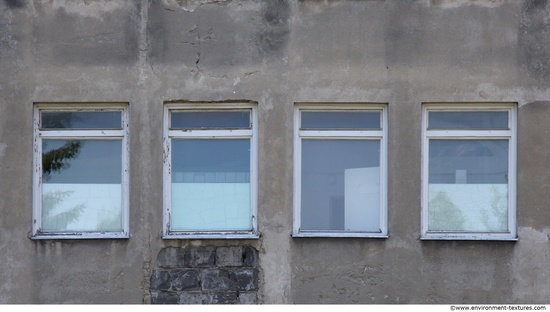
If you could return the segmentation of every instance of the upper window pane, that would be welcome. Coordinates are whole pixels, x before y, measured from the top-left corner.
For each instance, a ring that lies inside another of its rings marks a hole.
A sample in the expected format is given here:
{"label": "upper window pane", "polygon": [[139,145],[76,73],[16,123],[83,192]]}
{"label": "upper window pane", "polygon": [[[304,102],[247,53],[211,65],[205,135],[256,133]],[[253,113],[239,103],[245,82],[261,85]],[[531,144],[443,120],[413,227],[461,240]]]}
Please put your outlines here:
{"label": "upper window pane", "polygon": [[431,129],[509,129],[508,120],[508,111],[499,111],[489,112],[485,111],[475,112],[470,111],[466,112],[454,111],[456,112],[443,112],[429,112],[429,121],[428,128]]}
{"label": "upper window pane", "polygon": [[301,112],[301,129],[381,129],[381,112],[350,111],[326,112],[309,112]]}
{"label": "upper window pane", "polygon": [[86,111],[88,112],[78,111],[71,112],[67,111],[43,111],[41,114],[41,129],[118,129],[122,129],[121,120],[121,111]]}
{"label": "upper window pane", "polygon": [[171,112],[171,129],[213,129],[236,128],[251,128],[250,115],[250,111],[177,111]]}

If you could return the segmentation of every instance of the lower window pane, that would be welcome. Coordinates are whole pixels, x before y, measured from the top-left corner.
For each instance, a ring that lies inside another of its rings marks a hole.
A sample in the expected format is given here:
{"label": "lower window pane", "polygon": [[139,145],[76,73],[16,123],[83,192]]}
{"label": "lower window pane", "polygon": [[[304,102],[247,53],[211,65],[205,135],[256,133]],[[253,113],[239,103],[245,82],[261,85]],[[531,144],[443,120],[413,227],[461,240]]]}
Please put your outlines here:
{"label": "lower window pane", "polygon": [[302,144],[301,207],[301,230],[310,231],[345,231],[368,232],[380,232],[380,140],[369,140],[303,139]]}
{"label": "lower window pane", "polygon": [[429,176],[428,199],[428,231],[465,232],[508,232],[508,140],[429,140]]}
{"label": "lower window pane", "polygon": [[42,165],[43,169],[42,182],[42,232],[59,232],[74,231],[78,232],[91,231],[122,231],[122,165],[122,140],[56,140],[44,139],[42,143]]}
{"label": "lower window pane", "polygon": [[171,231],[229,231],[252,230],[251,216],[250,187],[250,139],[172,139],[172,199],[170,225]]}

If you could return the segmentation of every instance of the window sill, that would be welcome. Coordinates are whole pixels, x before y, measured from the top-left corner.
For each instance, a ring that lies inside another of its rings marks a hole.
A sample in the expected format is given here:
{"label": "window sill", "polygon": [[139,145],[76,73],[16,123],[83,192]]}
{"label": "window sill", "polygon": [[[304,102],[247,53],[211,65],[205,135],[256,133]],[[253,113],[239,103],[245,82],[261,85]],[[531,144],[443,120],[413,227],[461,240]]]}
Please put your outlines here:
{"label": "window sill", "polygon": [[258,239],[261,235],[258,233],[242,233],[225,232],[221,233],[174,233],[164,234],[161,239]]}
{"label": "window sill", "polygon": [[340,232],[336,233],[324,232],[300,232],[294,233],[292,235],[293,238],[305,238],[309,237],[326,238],[376,238],[385,239],[389,238],[389,235],[380,233],[348,233]]}
{"label": "window sill", "polygon": [[56,240],[77,239],[129,239],[131,235],[128,233],[47,233],[47,234],[44,233],[40,234],[36,234],[30,237],[30,239],[35,240]]}
{"label": "window sill", "polygon": [[420,237],[420,240],[452,240],[456,241],[460,240],[481,241],[510,241],[514,242],[519,240],[518,236],[504,235],[478,234],[476,235],[460,235],[452,234],[440,235],[442,234],[434,235],[427,234]]}

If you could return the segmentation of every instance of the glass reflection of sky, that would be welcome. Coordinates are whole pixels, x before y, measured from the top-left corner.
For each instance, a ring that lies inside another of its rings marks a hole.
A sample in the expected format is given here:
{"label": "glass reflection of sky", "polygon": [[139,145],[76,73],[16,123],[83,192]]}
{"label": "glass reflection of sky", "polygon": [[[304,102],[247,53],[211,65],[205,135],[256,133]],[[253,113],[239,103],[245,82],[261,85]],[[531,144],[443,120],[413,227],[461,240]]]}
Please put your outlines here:
{"label": "glass reflection of sky", "polygon": [[200,112],[187,111],[185,112],[171,112],[171,129],[205,129],[212,128],[210,129],[223,128],[238,128],[247,129],[251,127],[250,118],[250,111]]}
{"label": "glass reflection of sky", "polygon": [[46,111],[41,113],[41,129],[51,129],[49,130],[58,129],[121,129],[121,111],[108,111],[86,112],[74,112]]}
{"label": "glass reflection of sky", "polygon": [[[88,183],[117,184],[121,184],[122,164],[122,159],[121,155],[122,147],[122,140],[77,140],[81,142],[80,149],[74,158],[63,160],[68,166],[50,174],[45,174],[43,178],[43,183]],[[62,147],[72,140],[53,140],[45,139],[43,142],[43,155],[51,151]]]}
{"label": "glass reflection of sky", "polygon": [[[174,183],[178,172],[191,173],[224,173],[228,172],[237,173],[250,173],[250,139],[172,139],[172,173]],[[240,182],[248,182],[248,180]]]}
{"label": "glass reflection of sky", "polygon": [[345,175],[346,169],[371,168],[380,166],[380,140],[326,140],[304,139],[302,143],[301,212],[301,230],[329,230],[334,229],[330,224],[334,216],[331,216],[330,206],[334,206],[336,200],[341,199],[342,213],[345,197]]}
{"label": "glass reflection of sky", "polygon": [[429,141],[429,183],[456,183],[456,177],[457,171],[463,171],[467,176],[467,183],[492,183],[508,184],[508,140],[501,140],[497,139],[489,140],[447,140],[433,139]]}
{"label": "glass reflection of sky", "polygon": [[301,117],[301,129],[381,129],[381,112],[302,112]]}

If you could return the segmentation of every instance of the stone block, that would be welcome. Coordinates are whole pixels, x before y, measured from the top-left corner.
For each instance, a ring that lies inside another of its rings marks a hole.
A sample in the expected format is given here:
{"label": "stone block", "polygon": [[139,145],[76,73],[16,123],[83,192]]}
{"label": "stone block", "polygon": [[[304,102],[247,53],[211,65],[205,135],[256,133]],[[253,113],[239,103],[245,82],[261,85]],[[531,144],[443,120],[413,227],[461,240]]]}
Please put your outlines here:
{"label": "stone block", "polygon": [[257,296],[256,292],[240,292],[239,294],[238,303],[241,304],[257,304]]}
{"label": "stone block", "polygon": [[243,254],[242,252],[243,264],[245,266],[257,268],[258,266],[259,255],[257,250],[251,246],[243,246],[242,248]]}
{"label": "stone block", "polygon": [[213,267],[215,264],[215,256],[216,248],[212,246],[192,246],[188,248],[188,249],[185,255],[185,261],[187,267]]}
{"label": "stone block", "polygon": [[153,292],[151,298],[151,303],[154,304],[177,304],[178,302],[179,297],[176,293],[162,292]]}
{"label": "stone block", "polygon": [[185,249],[173,247],[168,247],[170,248],[165,248],[160,251],[157,257],[157,266],[163,268],[181,268],[185,266]]}
{"label": "stone block", "polygon": [[236,292],[214,292],[216,293],[211,293],[209,294],[210,298],[210,303],[213,304],[234,304],[238,303],[238,293]]}
{"label": "stone block", "polygon": [[180,296],[180,303],[183,304],[206,304],[210,302],[208,296],[204,293],[199,293],[185,292],[187,293],[182,293]]}
{"label": "stone block", "polygon": [[230,290],[241,291],[250,291],[258,289],[258,272],[256,269],[245,268],[241,269],[232,270],[229,274],[230,284]]}
{"label": "stone block", "polygon": [[243,250],[241,246],[231,246],[229,247],[218,247],[216,251],[216,267],[228,267],[243,266]]}
{"label": "stone block", "polygon": [[170,289],[170,275],[168,271],[162,270],[154,270],[152,276],[151,274],[150,282],[150,286],[151,290],[156,291],[165,291],[169,289]]}
{"label": "stone block", "polygon": [[171,275],[171,280],[172,290],[178,291],[195,290],[200,290],[201,286],[200,281],[200,272],[196,270],[176,270],[171,272],[170,277]]}
{"label": "stone block", "polygon": [[205,270],[202,273],[202,290],[228,290],[230,282],[229,277],[228,271],[215,269]]}

